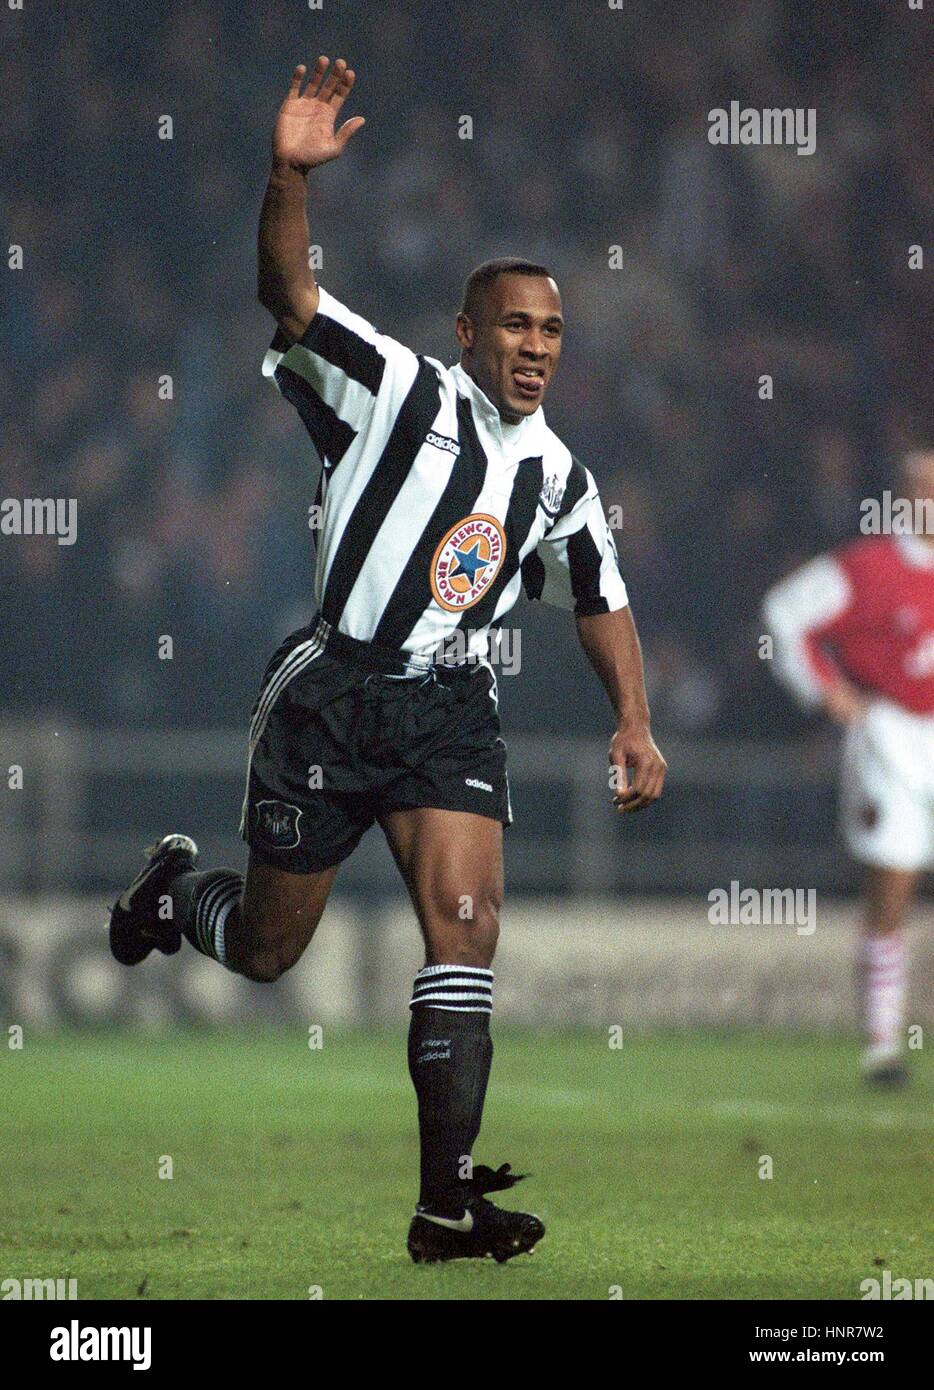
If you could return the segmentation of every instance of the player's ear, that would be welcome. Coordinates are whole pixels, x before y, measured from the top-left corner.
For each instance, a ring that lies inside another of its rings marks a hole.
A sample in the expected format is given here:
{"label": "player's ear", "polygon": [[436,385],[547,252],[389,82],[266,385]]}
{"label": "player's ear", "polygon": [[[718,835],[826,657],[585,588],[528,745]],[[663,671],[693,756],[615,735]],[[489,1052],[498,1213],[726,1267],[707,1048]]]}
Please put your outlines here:
{"label": "player's ear", "polygon": [[465,314],[461,312],[457,316],[455,324],[455,333],[461,347],[465,350],[470,350],[474,344],[476,333],[472,320]]}

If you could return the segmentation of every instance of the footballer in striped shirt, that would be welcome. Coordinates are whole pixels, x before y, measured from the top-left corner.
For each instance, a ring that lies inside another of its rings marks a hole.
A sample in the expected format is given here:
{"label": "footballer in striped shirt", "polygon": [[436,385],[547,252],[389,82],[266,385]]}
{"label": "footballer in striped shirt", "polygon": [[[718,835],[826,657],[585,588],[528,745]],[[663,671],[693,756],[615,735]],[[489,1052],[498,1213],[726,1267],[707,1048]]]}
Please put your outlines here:
{"label": "footballer in striped shirt", "polygon": [[[469,275],[455,326],[460,361],[451,367],[409,349],[317,284],[309,266],[307,202],[312,171],[340,156],[365,121],[336,119],[355,82],[346,62],[319,57],[310,75],[297,66],[274,128],[272,165],[258,227],[259,297],[277,323],[262,369],[300,417],[321,468],[314,602],[310,622],[284,642],[268,664],[251,722],[242,833],[250,848],[247,873],[198,867],[196,845],[186,834],[167,835],[147,852],[145,865],[111,913],[111,950],[126,965],[180,949],[183,936],[201,953],[254,981],[274,981],[299,960],[318,925],[340,865],[375,822],[384,832],[414,904],[426,951],[410,1000],[409,1069],[418,1101],[420,1187],[407,1247],[416,1262],[490,1255],[501,1261],[531,1250],[545,1232],[537,1216],[496,1207],[487,1194],[511,1187],[519,1175],[472,1162],[491,1065],[492,968],[503,889],[502,831],[512,818],[494,672],[488,659],[490,636],[522,594],[573,612],[580,644],[607,693],[616,718],[609,749],[611,801],[623,815],[641,810],[661,796],[666,767],[650,731],[639,643],[616,550],[593,478],[545,422],[542,404],[560,360],[564,322],[558,287],[546,267],[518,258],[486,262]],[[159,910],[165,896],[174,904],[170,921]]]}

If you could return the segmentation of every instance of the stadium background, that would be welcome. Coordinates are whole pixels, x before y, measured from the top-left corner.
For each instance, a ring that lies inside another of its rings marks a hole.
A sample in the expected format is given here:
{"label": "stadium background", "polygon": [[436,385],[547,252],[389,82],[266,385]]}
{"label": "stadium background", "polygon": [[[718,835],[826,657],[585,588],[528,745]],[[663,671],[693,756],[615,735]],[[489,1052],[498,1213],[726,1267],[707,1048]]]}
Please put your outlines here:
{"label": "stadium background", "polygon": [[[373,831],[341,876],[332,909],[304,963],[271,992],[225,975],[193,955],[122,974],[102,949],[103,908],[133,870],[143,843],[170,828],[194,833],[208,862],[242,863],[237,833],[247,717],[267,654],[310,613],[314,471],[304,430],[258,374],[272,325],[255,301],[254,238],[272,121],[293,61],[345,53],[360,75],[348,112],[369,119],[347,156],[314,177],[310,230],[324,257],[319,279],[344,301],[417,349],[453,361],[452,321],[464,275],[483,257],[515,252],[548,262],[560,283],[570,330],[546,414],[625,516],[618,544],[643,642],[656,735],[672,766],[666,799],[641,818],[614,819],[605,802],[606,709],[565,614],[523,604],[507,621],[518,670],[499,679],[518,823],[507,839],[508,900],[497,972],[497,1015],[529,1052],[528,1086],[543,1065],[554,1103],[615,1025],[635,1044],[647,1163],[657,1162],[671,1116],[651,1109],[654,1045],[687,1094],[709,1091],[710,1123],[738,1133],[776,1113],[800,1139],[822,1106],[826,1134],[865,1135],[883,1123],[854,1096],[850,978],[856,879],[833,835],[835,735],[793,710],[758,657],[759,599],[770,581],[807,556],[857,532],[859,500],[891,485],[899,447],[931,430],[931,275],[908,270],[908,247],[929,235],[934,204],[931,14],[873,0],[668,3],[378,4],[327,0],[319,13],[298,2],[75,4],[3,16],[4,234],[26,250],[24,271],[5,274],[0,372],[4,496],[77,498],[77,544],[24,536],[1,538],[0,767],[23,767],[23,790],[5,789],[0,846],[0,1021],[89,1027],[84,1083],[97,1099],[98,1066],[148,1075],[150,1036],[185,1049],[188,1025],[399,1029],[418,944],[389,856]],[[736,99],[744,105],[817,108],[817,152],[709,145],[706,112]],[[817,891],[817,928],[710,926],[707,894],[729,882]],[[22,1098],[22,1134],[33,1135],[42,1096],[70,1135],[73,1105],[54,1089],[63,1054],[54,1045]],[[918,916],[912,1020],[933,1024],[930,916]],[[886,1133],[904,1164],[925,1124],[914,1101]],[[332,1124],[350,1121],[335,1056]],[[738,1054],[716,1054],[717,1039],[739,1028],[750,1041]],[[598,1126],[599,1087],[574,1115]],[[789,1290],[782,1282],[742,1285],[740,1297]],[[819,1062],[806,1042],[815,1029],[829,1037]],[[775,399],[758,399],[760,373],[774,376]],[[569,1026],[593,1030],[585,1041],[559,1042]],[[173,139],[156,138],[161,116],[173,117]],[[457,138],[462,115],[473,116],[473,139]],[[159,399],[158,378],[169,373],[174,399]],[[622,269],[608,269],[610,247],[623,247]]]}

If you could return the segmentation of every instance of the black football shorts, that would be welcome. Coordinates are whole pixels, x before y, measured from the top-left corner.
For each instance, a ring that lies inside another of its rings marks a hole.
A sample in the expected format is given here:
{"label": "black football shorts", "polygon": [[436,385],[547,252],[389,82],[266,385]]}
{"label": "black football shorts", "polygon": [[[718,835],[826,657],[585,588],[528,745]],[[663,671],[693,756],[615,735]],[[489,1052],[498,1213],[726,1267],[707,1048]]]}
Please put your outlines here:
{"label": "black football shorts", "polygon": [[430,807],[473,813],[511,823],[505,744],[500,734],[495,675],[487,663],[432,668],[413,676],[401,677],[370,669],[342,651],[338,657],[313,625],[295,632],[275,653],[265,673],[251,723],[248,777],[240,832],[257,860],[292,873],[315,872],[343,861],[380,814],[394,809]]}

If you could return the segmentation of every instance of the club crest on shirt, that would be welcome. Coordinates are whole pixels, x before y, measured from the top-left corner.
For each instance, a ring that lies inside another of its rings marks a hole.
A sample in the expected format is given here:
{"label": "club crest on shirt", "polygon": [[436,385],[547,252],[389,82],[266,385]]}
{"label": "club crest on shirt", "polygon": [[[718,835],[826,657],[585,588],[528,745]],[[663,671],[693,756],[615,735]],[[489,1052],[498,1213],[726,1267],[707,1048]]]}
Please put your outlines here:
{"label": "club crest on shirt", "polygon": [[500,522],[488,514],[474,514],[463,519],[450,528],[435,550],[430,567],[430,580],[433,597],[442,608],[450,612],[462,611],[476,604],[494,581],[502,566],[506,552],[506,537]]}
{"label": "club crest on shirt", "polygon": [[559,511],[566,489],[566,485],[561,483],[558,474],[552,474],[545,479],[539,496],[539,500],[543,508],[553,516]]}
{"label": "club crest on shirt", "polygon": [[298,823],[302,813],[301,808],[276,800],[261,800],[256,805],[257,832],[264,841],[272,847],[282,849],[298,846],[300,842]]}

